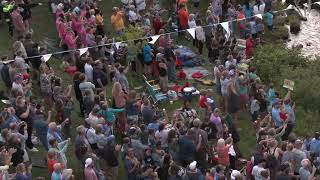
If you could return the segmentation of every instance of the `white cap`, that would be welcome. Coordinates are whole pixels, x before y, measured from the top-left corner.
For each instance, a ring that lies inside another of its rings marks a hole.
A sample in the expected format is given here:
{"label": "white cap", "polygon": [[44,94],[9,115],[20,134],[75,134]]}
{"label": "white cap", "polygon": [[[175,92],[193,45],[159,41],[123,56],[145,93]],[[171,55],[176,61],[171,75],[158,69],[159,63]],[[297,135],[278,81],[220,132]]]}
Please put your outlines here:
{"label": "white cap", "polygon": [[193,162],[189,164],[189,169],[191,170],[195,170],[196,168],[197,163],[198,162],[194,161]]}
{"label": "white cap", "polygon": [[87,158],[85,162],[85,168],[86,168],[93,163],[93,162],[92,158]]}
{"label": "white cap", "polygon": [[236,170],[233,170],[231,174],[231,179],[233,180],[237,177],[241,175],[240,171]]}

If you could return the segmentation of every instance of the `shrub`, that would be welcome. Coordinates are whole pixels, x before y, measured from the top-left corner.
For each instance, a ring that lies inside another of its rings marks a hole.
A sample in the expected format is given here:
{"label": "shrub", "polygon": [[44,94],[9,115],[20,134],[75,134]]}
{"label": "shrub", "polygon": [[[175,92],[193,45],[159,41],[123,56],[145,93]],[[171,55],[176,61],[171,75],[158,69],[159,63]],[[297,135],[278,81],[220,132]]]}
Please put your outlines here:
{"label": "shrub", "polygon": [[280,79],[278,78],[283,76],[282,75],[283,70],[289,69],[292,70],[297,68],[298,67],[305,67],[307,63],[305,58],[301,56],[299,51],[287,49],[284,45],[280,44],[266,44],[257,49],[254,55],[254,60],[251,64],[256,67],[259,75],[263,81],[267,82],[268,83]]}
{"label": "shrub", "polygon": [[293,34],[297,35],[300,31],[301,30],[300,27],[300,23],[296,21],[291,21],[290,24],[290,32]]}
{"label": "shrub", "polygon": [[289,31],[287,27],[285,26],[276,26],[272,32],[268,32],[268,30],[266,36],[268,37],[267,40],[274,43],[275,41],[278,42],[283,42],[283,40],[288,40],[289,38]]}

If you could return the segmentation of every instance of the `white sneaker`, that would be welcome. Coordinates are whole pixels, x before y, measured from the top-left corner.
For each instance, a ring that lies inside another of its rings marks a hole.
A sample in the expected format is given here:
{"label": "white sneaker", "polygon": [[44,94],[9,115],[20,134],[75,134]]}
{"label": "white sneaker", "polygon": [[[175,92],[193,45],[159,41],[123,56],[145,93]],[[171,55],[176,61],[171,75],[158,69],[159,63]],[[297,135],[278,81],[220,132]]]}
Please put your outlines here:
{"label": "white sneaker", "polygon": [[27,149],[31,152],[38,152],[39,150],[37,148],[33,147],[32,149]]}

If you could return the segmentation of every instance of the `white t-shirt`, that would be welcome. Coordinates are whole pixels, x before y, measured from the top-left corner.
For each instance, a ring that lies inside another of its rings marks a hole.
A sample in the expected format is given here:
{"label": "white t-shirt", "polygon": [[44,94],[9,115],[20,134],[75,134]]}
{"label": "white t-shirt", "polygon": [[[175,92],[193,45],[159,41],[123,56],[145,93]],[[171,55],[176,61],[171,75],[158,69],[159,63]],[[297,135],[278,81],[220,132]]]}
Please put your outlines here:
{"label": "white t-shirt", "polygon": [[129,18],[129,22],[136,22],[137,18],[137,15],[134,11],[130,10],[128,14]]}
{"label": "white t-shirt", "polygon": [[253,175],[255,180],[263,180],[263,177],[261,176],[261,172],[265,170],[264,168],[260,167],[257,165],[253,167],[252,171],[252,175]]}
{"label": "white t-shirt", "polygon": [[23,88],[22,84],[19,84],[15,82],[13,82],[12,86],[12,90],[15,90],[19,92],[23,93]]}
{"label": "white t-shirt", "polygon": [[254,4],[253,11],[254,16],[255,15],[260,14],[264,14],[265,4],[263,3],[261,4],[259,5],[261,6],[255,5]]}
{"label": "white t-shirt", "polygon": [[145,10],[146,6],[145,0],[136,0],[137,10],[139,12],[143,10]]}
{"label": "white t-shirt", "polygon": [[85,73],[86,76],[88,81],[93,82],[93,68],[90,64],[86,63],[84,67]]}
{"label": "white t-shirt", "polygon": [[94,98],[94,91],[93,91],[95,87],[95,85],[90,82],[83,82],[79,84],[79,88],[82,94],[83,94],[87,91],[91,92],[90,93],[90,97],[93,102]]}
{"label": "white t-shirt", "polygon": [[196,28],[196,24],[195,20],[191,20],[193,21],[188,21],[188,24],[189,28]]}

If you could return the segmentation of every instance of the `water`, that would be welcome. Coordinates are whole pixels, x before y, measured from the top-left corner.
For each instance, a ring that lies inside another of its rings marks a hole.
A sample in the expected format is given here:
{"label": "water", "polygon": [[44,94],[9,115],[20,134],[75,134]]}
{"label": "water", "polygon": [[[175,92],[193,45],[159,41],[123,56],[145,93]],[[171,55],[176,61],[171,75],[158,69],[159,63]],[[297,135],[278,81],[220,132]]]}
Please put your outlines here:
{"label": "water", "polygon": [[315,59],[317,56],[320,57],[320,20],[320,13],[313,9],[309,12],[307,12],[306,16],[308,20],[306,21],[302,21],[301,26],[301,30],[299,34],[298,35],[290,34],[290,37],[291,41],[287,43],[287,47],[291,48],[292,46],[296,46],[300,44],[304,46],[301,50],[303,55],[312,59]]}

